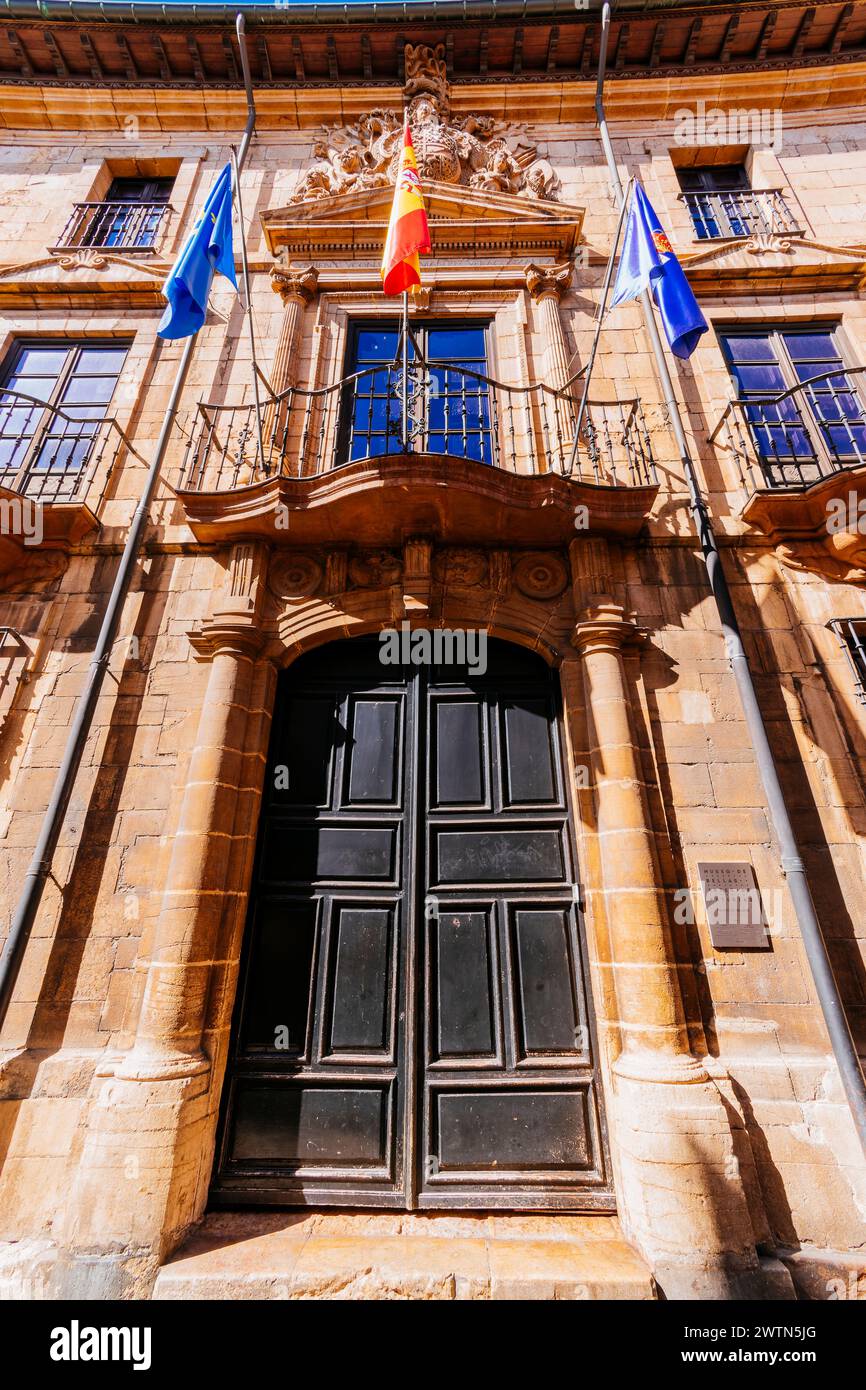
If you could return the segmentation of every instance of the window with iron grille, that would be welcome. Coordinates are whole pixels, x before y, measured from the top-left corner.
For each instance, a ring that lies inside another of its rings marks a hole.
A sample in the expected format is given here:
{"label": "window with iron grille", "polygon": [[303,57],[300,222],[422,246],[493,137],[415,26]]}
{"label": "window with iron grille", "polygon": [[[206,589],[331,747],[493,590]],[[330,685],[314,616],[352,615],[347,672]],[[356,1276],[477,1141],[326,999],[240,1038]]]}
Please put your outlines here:
{"label": "window with iron grille", "polygon": [[[493,461],[490,393],[487,381],[487,325],[483,323],[411,323],[409,384],[410,446],[419,451],[448,454],[488,463]],[[402,370],[399,321],[355,323],[351,329],[346,369],[347,382],[342,409],[343,419],[339,455],[341,462],[402,452]]]}
{"label": "window with iron grille", "polygon": [[683,198],[691,215],[695,236],[700,240],[750,237],[762,233],[792,233],[799,229],[780,190],[752,190],[745,167],[741,164],[684,167],[676,170]]}
{"label": "window with iron grille", "polygon": [[48,500],[69,500],[75,497],[90,460],[128,350],[128,343],[118,339],[70,341],[45,339],[16,342],[0,373],[0,486]]}
{"label": "window with iron grille", "polygon": [[830,625],[840,642],[853,672],[855,694],[860,703],[866,704],[866,618],[861,619],[841,619],[833,620]]}
{"label": "window with iron grille", "polygon": [[132,250],[148,250],[154,247],[161,224],[168,209],[168,202],[174,182],[174,177],[148,178],[114,178],[103,201],[76,204],[58,243],[59,247],[93,247]]}
{"label": "window with iron grille", "polygon": [[736,328],[720,330],[720,340],[767,481],[774,486],[804,486],[836,470],[866,462],[866,416],[855,369],[845,364],[838,326],[818,325],[807,327],[766,327],[756,330]]}

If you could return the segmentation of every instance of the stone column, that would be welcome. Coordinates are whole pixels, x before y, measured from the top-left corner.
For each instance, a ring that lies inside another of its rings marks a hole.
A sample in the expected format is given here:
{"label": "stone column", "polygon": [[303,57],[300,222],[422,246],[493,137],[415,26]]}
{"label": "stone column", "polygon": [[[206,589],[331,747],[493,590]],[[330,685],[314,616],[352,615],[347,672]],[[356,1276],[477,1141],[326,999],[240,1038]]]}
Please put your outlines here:
{"label": "stone column", "polygon": [[270,376],[271,383],[277,393],[294,383],[296,375],[296,359],[299,342],[299,329],[304,311],[316,296],[318,285],[318,272],[312,265],[302,269],[277,265],[271,271],[272,290],[280,295],[285,311]]}
{"label": "stone column", "polygon": [[573,641],[582,657],[592,772],[596,798],[597,831],[604,870],[604,888],[613,954],[617,968],[617,995],[623,1047],[617,1066],[620,1071],[635,1066],[642,1072],[647,1068],[703,1079],[707,1073],[691,1055],[651,829],[647,817],[638,758],[631,727],[630,708],[621,648],[639,634],[614,600],[601,598],[576,626]]}
{"label": "stone column", "polygon": [[[574,266],[569,262],[558,266],[544,267],[531,263],[525,267],[525,282],[530,295],[537,307],[537,316],[544,342],[544,384],[555,392],[563,391],[575,369],[571,366],[559,311],[560,302],[570,287]],[[573,440],[574,414],[570,402],[545,392],[539,400],[544,445],[549,457],[548,466],[562,467]]]}
{"label": "stone column", "polygon": [[[318,271],[312,266],[300,269],[287,265],[275,265],[271,272],[272,290],[280,295],[284,308],[284,314],[270,375],[270,383],[275,393],[279,394],[296,383],[298,353],[300,346],[301,327],[305,310],[315,297],[318,289]],[[287,420],[287,409],[270,402],[263,413],[263,431],[266,451],[274,457],[275,464],[284,451]]]}
{"label": "stone column", "polygon": [[212,645],[212,662],[178,825],[175,834],[135,1043],[115,1075],[138,1079],[191,1075],[207,1069],[210,1063],[201,1050],[201,1034],[212,956],[223,910],[222,891],[233,843],[235,806],[238,790],[243,784],[244,733],[250,709],[259,634],[228,629],[210,629],[206,638]]}
{"label": "stone column", "polygon": [[249,864],[256,827],[264,747],[247,747],[245,735],[260,713],[255,709],[261,632],[258,614],[263,562],[263,547],[242,543],[232,548],[227,589],[216,599],[212,618],[191,640],[211,664],[147,966],[144,993],[134,1044],[119,1064],[106,1070],[89,1118],[76,1182],[67,1204],[58,1271],[58,1297],[137,1296],[146,1291],[161,1260],[201,1214],[211,1155],[215,1102],[210,1096],[212,1061],[201,1046],[206,1010],[215,970],[220,975],[230,926],[247,887],[237,866]]}
{"label": "stone column", "polygon": [[[747,1135],[724,1088],[726,1077],[691,1054],[683,999],[638,752],[632,728],[632,711],[622,653],[624,645],[640,638],[631,616],[609,595],[594,594],[576,626],[572,641],[580,653],[596,814],[598,878],[589,902],[607,931],[616,1019],[609,1019],[609,1037],[621,1039],[621,1047],[611,1066],[612,1138],[618,1170],[618,1211],[625,1229],[650,1262],[667,1298],[791,1297],[791,1284],[781,1266],[768,1271],[758,1260],[746,1186],[751,1159]],[[562,670],[566,699],[580,696],[567,669],[576,663],[566,662]]]}

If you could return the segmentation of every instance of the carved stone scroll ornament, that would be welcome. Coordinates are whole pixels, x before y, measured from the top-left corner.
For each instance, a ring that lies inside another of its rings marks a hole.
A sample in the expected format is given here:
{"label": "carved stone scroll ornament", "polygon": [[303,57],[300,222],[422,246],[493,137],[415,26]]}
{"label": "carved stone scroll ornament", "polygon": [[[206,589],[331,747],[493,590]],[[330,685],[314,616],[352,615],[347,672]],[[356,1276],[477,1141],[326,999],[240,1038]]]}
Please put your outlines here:
{"label": "carved stone scroll ornament", "polygon": [[58,257],[58,263],[64,271],[72,271],[82,269],[102,270],[110,263],[106,257],[93,248],[80,248],[71,253]]}
{"label": "carved stone scroll ornament", "polygon": [[[538,199],[553,199],[560,181],[548,161],[540,156],[536,146],[527,142],[525,126],[514,124],[499,128],[492,117],[473,115],[452,118],[443,46],[407,45],[404,95],[421,179]],[[395,181],[399,160],[403,115],[391,109],[375,109],[347,128],[325,127],[325,135],[314,144],[315,163],[302,178],[289,201],[298,203],[364,189],[389,186]]]}

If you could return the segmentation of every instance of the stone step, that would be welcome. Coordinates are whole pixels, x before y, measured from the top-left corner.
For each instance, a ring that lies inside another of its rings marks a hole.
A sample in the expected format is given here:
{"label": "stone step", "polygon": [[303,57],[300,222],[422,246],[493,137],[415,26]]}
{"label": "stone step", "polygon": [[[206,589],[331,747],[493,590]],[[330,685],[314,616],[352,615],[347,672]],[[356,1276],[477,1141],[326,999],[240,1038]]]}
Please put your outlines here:
{"label": "stone step", "polygon": [[616,1218],[609,1215],[464,1215],[308,1211],[293,1213],[216,1213],[208,1215],[192,1236],[160,1270],[154,1293],[156,1299],[520,1300],[582,1299],[651,1300],[657,1295],[649,1268],[625,1241]]}

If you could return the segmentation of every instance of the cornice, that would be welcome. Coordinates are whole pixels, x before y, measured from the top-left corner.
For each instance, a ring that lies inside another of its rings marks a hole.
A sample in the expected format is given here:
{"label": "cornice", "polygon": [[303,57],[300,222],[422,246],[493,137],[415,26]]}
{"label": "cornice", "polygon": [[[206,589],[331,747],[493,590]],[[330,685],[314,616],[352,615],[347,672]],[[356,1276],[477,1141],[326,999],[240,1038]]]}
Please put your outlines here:
{"label": "cornice", "polygon": [[[807,113],[862,107],[866,81],[866,48],[839,68],[824,63],[777,70],[767,66],[755,73],[704,71],[695,66],[676,74],[676,80],[659,81],[656,76],[633,74],[626,83],[613,83],[605,90],[608,119],[620,126],[657,121],[675,122],[679,111],[702,100],[719,109],[771,107],[795,120]],[[132,117],[142,138],[159,134],[212,140],[243,129],[246,117],[245,97],[241,90],[211,91],[199,86],[169,88],[151,83],[130,91],[92,83],[87,87],[86,132],[110,132],[123,136]],[[536,125],[570,122],[595,130],[594,83],[560,76],[535,83],[523,76],[502,85],[469,79],[453,83],[449,92],[453,115],[479,114]],[[285,86],[256,88],[257,130],[263,134],[320,131],[322,125],[350,125],[373,109],[401,107],[403,89],[396,85],[347,83],[335,89],[310,84],[301,89]],[[0,80],[3,91],[0,128],[82,132],[82,92],[76,87],[30,81],[9,85]]]}
{"label": "cornice", "polygon": [[[246,7],[249,58],[254,83],[259,90],[402,83],[405,43],[442,44],[452,82],[472,78],[492,85],[521,80],[542,84],[561,75],[590,79],[597,68],[601,0],[590,0],[585,10],[563,0],[556,4],[478,5],[466,7],[346,5]],[[242,85],[232,5],[218,12],[187,5],[160,7],[78,5],[67,8],[9,1],[0,30],[0,82],[12,85],[37,80],[48,86],[240,89]],[[685,71],[750,71],[843,63],[863,54],[866,43],[866,5],[863,0],[727,0],[706,4],[618,5],[612,19],[609,67],[611,86],[644,75],[666,79]]]}

